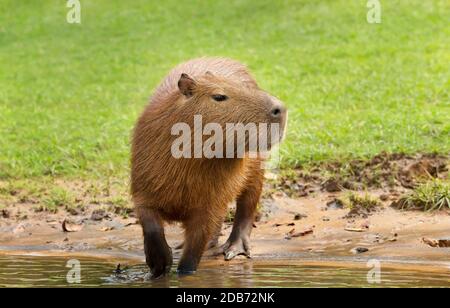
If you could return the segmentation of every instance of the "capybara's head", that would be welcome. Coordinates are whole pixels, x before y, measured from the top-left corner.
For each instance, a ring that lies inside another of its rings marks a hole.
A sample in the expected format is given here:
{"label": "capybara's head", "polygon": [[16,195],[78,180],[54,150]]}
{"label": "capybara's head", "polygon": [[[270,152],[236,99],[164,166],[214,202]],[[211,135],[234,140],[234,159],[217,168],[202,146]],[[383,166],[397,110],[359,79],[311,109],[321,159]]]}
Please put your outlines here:
{"label": "capybara's head", "polygon": [[[225,131],[226,125],[231,123],[244,125],[255,124],[259,127],[260,123],[268,126],[266,138],[268,139],[268,147],[276,143],[280,142],[283,136],[287,119],[287,111],[282,102],[273,96],[262,90],[254,84],[239,83],[235,78],[228,78],[214,75],[213,73],[208,72],[202,76],[193,78],[186,74],[181,74],[178,84],[178,88],[182,95],[181,103],[185,107],[181,109],[189,110],[189,114],[201,115],[203,120],[203,125],[210,123],[219,123]],[[245,138],[261,138],[261,131],[258,132],[258,136],[250,136],[247,130]],[[271,130],[271,126],[278,126],[278,132]]]}

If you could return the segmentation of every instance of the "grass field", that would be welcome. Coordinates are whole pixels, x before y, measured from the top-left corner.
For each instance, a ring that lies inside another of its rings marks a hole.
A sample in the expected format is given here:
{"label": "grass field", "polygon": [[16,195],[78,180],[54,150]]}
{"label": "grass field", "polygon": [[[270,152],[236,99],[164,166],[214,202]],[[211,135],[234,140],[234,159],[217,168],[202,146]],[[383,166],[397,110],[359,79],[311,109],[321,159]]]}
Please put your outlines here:
{"label": "grass field", "polygon": [[377,25],[366,23],[366,1],[347,0],[331,1],[217,0],[115,1],[107,0],[81,1],[82,25],[67,24],[65,1],[24,1],[2,0],[0,4],[0,178],[20,178],[45,175],[80,176],[124,175],[128,169],[130,131],[137,116],[147,102],[154,88],[171,67],[187,59],[200,56],[225,56],[239,59],[250,67],[261,86],[285,101],[290,111],[288,137],[282,148],[284,167],[290,167],[313,161],[371,156],[384,150],[390,152],[450,152],[450,2],[446,0],[382,1],[382,23]]}

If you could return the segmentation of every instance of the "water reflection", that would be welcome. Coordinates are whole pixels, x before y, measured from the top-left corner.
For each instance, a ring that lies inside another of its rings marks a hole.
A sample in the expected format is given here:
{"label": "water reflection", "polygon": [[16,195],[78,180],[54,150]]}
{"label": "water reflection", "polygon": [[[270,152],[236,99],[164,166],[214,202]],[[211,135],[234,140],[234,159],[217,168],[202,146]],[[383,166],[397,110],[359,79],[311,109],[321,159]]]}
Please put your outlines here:
{"label": "water reflection", "polygon": [[81,284],[68,284],[66,278],[68,270],[65,265],[69,258],[49,257],[0,257],[0,286],[5,287],[97,287],[101,286],[112,287],[252,287],[393,287],[450,287],[450,273],[447,268],[438,273],[433,273],[386,269],[382,271],[382,283],[378,285],[369,285],[366,278],[367,268],[345,268],[322,266],[282,265],[278,262],[272,265],[268,264],[260,264],[252,262],[232,263],[216,266],[202,266],[196,275],[179,277],[173,272],[170,277],[154,281],[148,281],[148,271],[146,265],[121,266],[121,270],[116,272],[116,265],[105,261],[93,259],[81,259]]}

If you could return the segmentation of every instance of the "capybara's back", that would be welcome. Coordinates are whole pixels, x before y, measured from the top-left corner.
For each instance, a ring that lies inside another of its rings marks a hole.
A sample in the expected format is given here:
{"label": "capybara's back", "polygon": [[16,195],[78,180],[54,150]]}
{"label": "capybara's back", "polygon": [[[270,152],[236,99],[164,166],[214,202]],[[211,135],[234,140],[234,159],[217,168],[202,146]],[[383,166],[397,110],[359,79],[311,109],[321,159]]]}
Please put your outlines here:
{"label": "capybara's back", "polygon": [[[226,135],[229,124],[241,124],[246,126],[254,124],[277,124],[284,128],[286,119],[286,112],[280,101],[260,89],[244,65],[230,59],[214,58],[200,58],[183,63],[172,70],[155,91],[150,102],[136,124],[132,142],[132,157],[131,192],[144,233],[144,242],[147,261],[155,278],[166,273],[172,263],[171,251],[165,239],[163,221],[180,221],[186,230],[183,255],[178,268],[179,272],[186,273],[195,271],[206,244],[218,234],[229,204],[236,199],[237,205],[235,225],[229,239],[222,248],[228,260],[239,254],[249,254],[248,240],[263,182],[263,173],[260,156],[237,156],[236,152],[223,149],[228,141],[218,138]],[[247,146],[252,142],[251,138],[261,138],[257,135],[246,132],[244,139]],[[187,143],[178,144],[181,137],[187,138]],[[207,127],[216,128],[206,133]],[[198,145],[198,133],[202,144]],[[274,141],[274,136],[269,135],[270,140]],[[197,126],[199,118],[202,126]]]}

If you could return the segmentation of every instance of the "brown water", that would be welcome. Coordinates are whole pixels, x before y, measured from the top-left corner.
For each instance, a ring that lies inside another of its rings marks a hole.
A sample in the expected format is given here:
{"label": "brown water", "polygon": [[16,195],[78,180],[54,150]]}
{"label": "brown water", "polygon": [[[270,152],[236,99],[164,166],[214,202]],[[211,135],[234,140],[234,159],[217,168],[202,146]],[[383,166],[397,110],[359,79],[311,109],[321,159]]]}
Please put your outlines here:
{"label": "brown water", "polygon": [[224,266],[202,266],[195,276],[178,277],[174,272],[166,279],[155,281],[148,281],[148,271],[145,265],[121,266],[122,270],[116,273],[116,264],[99,259],[92,259],[80,258],[81,272],[81,284],[69,284],[66,278],[67,272],[71,269],[66,267],[66,263],[71,258],[53,257],[32,257],[0,256],[0,287],[210,287],[355,287],[450,287],[450,271],[447,267],[438,272],[414,271],[399,269],[382,269],[381,276],[381,284],[369,284],[366,277],[368,269],[363,267],[359,268],[320,266],[292,265],[289,261],[273,264],[259,264],[251,261],[238,264],[230,263]]}

